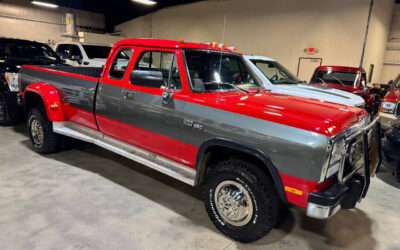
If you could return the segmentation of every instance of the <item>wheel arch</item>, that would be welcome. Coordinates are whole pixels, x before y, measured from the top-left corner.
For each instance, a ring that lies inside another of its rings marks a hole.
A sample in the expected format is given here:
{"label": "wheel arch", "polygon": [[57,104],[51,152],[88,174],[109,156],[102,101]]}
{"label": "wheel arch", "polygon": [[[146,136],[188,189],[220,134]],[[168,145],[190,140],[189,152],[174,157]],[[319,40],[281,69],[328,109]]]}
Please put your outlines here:
{"label": "wheel arch", "polygon": [[62,104],[57,89],[53,86],[49,84],[41,82],[37,82],[39,83],[34,83],[30,85],[24,90],[22,95],[23,97],[25,108],[27,111],[32,108],[37,106],[42,105],[42,106],[46,112],[47,116],[50,121],[66,121],[66,118],[62,109]]}
{"label": "wheel arch", "polygon": [[201,144],[198,151],[196,158],[196,174],[195,185],[202,184],[205,179],[208,167],[212,167],[208,163],[212,162],[212,157],[219,157],[217,156],[213,156],[216,150],[228,150],[235,151],[240,153],[244,156],[251,157],[251,159],[256,160],[262,164],[262,169],[271,177],[274,186],[281,200],[286,203],[288,202],[284,189],[282,181],[277,168],[276,168],[268,155],[258,150],[234,141],[226,139],[220,138],[208,140]]}

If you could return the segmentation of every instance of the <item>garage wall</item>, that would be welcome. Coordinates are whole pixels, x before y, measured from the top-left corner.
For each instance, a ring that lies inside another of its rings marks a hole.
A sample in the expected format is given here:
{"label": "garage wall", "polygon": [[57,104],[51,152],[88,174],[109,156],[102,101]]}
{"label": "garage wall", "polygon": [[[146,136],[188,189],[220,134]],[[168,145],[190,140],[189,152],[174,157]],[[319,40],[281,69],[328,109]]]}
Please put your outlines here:
{"label": "garage wall", "polygon": [[395,7],[394,1],[375,0],[372,14],[371,18],[370,25],[363,66],[368,74],[372,63],[374,67],[372,78],[372,83],[381,83],[383,79],[383,74],[382,74],[384,65],[386,48],[387,47],[392,20],[394,7]]}
{"label": "garage wall", "polygon": [[[126,37],[147,37],[171,39],[177,40],[183,38],[187,41],[202,42],[215,41],[224,42],[229,46],[236,46],[242,53],[257,54],[273,57],[285,65],[293,72],[297,72],[299,57],[310,57],[304,53],[304,48],[315,47],[320,52],[312,57],[323,57],[323,64],[355,66],[359,66],[369,7],[370,0],[309,0],[305,1],[291,0],[246,0],[229,0],[227,1],[205,1],[161,10],[150,15],[138,18],[114,27],[116,31],[121,31]],[[387,38],[393,5],[394,0],[375,0],[378,10],[374,10],[368,44],[369,51],[366,55],[364,65],[375,64],[382,64],[383,57],[380,51]],[[376,66],[373,82],[380,78],[380,68]],[[226,30],[223,39],[224,13],[227,13]],[[373,46],[378,43],[377,47]]]}
{"label": "garage wall", "polygon": [[7,37],[34,40],[47,43],[50,40],[55,43],[61,41],[71,40],[71,38],[63,37],[62,34],[65,30],[65,13],[71,12],[76,14],[76,20],[79,25],[96,29],[105,29],[105,22],[104,15],[95,13],[64,8],[51,9],[35,7],[29,3],[31,1],[17,0],[4,0],[0,2],[0,36]]}

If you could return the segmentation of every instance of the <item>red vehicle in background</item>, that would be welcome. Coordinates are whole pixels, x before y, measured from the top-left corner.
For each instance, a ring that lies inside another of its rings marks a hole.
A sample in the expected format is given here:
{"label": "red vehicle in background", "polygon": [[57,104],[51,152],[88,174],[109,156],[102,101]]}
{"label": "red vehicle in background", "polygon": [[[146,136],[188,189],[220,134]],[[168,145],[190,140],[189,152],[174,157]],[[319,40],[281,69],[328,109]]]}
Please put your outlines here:
{"label": "red vehicle in background", "polygon": [[390,89],[389,90],[384,97],[381,104],[379,111],[379,116],[381,117],[381,121],[382,129],[386,129],[389,128],[394,120],[400,120],[400,73],[394,81],[389,81],[388,85],[390,85]]}
{"label": "red vehicle in background", "polygon": [[364,99],[366,104],[365,109],[372,115],[377,114],[380,100],[379,96],[371,91],[371,88],[367,87],[367,82],[366,73],[363,68],[347,67],[337,66],[320,66],[316,68],[316,69],[310,81],[310,84],[319,85],[330,87],[338,89],[352,93],[360,96]]}

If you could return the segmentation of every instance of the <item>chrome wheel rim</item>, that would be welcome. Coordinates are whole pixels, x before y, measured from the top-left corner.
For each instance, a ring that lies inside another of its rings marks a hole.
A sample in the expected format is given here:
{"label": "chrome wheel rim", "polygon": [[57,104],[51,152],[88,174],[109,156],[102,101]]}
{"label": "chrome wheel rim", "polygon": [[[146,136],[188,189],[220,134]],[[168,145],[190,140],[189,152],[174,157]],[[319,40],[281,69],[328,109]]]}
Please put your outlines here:
{"label": "chrome wheel rim", "polygon": [[0,104],[0,120],[3,121],[5,117],[4,107],[3,104]]}
{"label": "chrome wheel rim", "polygon": [[253,202],[249,193],[242,184],[234,181],[222,181],[217,187],[215,191],[214,197],[214,201],[216,205],[218,211],[225,221],[230,224],[236,226],[242,226],[247,224],[251,219],[253,215]]}
{"label": "chrome wheel rim", "polygon": [[31,123],[31,132],[32,138],[35,144],[39,146],[42,145],[43,141],[43,128],[39,121],[35,119]]}

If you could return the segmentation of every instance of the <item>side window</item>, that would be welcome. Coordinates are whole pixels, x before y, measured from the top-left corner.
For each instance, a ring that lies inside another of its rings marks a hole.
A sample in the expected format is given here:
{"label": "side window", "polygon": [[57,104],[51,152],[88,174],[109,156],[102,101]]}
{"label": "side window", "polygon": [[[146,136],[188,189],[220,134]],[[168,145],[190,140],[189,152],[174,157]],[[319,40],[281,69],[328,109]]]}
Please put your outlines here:
{"label": "side window", "polygon": [[109,73],[109,77],[111,78],[118,79],[122,79],[125,74],[128,65],[133,53],[133,49],[121,49],[117,54],[114,59],[110,68]]}
{"label": "side window", "polygon": [[69,50],[70,45],[68,44],[61,44],[57,46],[56,52],[60,57],[64,59],[68,58]]}
{"label": "side window", "polygon": [[77,60],[82,59],[82,55],[80,50],[78,46],[76,45],[71,45],[70,50],[70,58],[73,60]]}
{"label": "side window", "polygon": [[[162,75],[163,81],[164,83],[168,83],[168,86],[172,89],[177,90],[182,88],[177,59],[174,53],[170,52],[148,51],[143,53],[139,60],[134,69],[136,71],[154,71],[154,72]],[[160,88],[164,87],[163,84],[151,84],[150,81],[142,81],[140,82],[134,82],[133,84],[142,86],[147,87],[156,88]]]}
{"label": "side window", "polygon": [[399,77],[395,85],[395,88],[400,88],[400,79]]}
{"label": "side window", "polygon": [[361,78],[361,86],[366,87],[366,83],[367,85],[366,80],[366,74],[364,73],[362,73]]}

